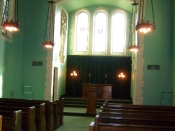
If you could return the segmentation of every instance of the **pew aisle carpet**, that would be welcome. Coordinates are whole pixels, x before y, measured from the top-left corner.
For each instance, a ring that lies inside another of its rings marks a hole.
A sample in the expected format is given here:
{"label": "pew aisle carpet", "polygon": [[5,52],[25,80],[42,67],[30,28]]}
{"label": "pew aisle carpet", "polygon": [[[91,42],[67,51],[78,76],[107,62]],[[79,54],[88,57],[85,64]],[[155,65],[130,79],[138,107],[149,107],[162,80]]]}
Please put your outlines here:
{"label": "pew aisle carpet", "polygon": [[[86,113],[87,108],[86,110],[86,108],[82,108],[70,107],[64,107],[64,112],[68,112],[81,113]],[[98,108],[96,108],[97,113],[98,113],[100,109]]]}
{"label": "pew aisle carpet", "polygon": [[[63,118],[64,124],[55,131],[89,131],[89,124],[93,121],[95,121],[95,114],[93,115],[88,115],[87,116],[86,111],[88,109],[84,108],[68,107],[64,107],[64,114],[65,114]],[[99,110],[99,109],[97,108],[96,110],[98,114]]]}
{"label": "pew aisle carpet", "polygon": [[64,124],[55,131],[88,131],[89,129],[89,124],[96,119],[93,117],[89,117],[73,116],[64,116]]}
{"label": "pew aisle carpet", "polygon": [[[94,117],[94,119],[96,114],[86,114],[87,109],[86,108],[82,108],[70,107],[64,107],[64,114],[63,112],[64,116],[80,116],[84,117],[82,116],[87,117]],[[98,108],[96,108],[96,113],[98,113],[100,109]]]}

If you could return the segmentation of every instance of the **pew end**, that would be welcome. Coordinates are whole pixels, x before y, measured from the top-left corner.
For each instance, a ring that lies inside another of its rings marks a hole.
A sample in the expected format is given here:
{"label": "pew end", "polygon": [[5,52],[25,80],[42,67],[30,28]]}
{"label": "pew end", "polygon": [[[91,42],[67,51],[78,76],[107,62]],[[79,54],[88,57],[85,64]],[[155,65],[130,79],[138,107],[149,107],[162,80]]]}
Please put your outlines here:
{"label": "pew end", "polygon": [[2,131],[2,115],[0,115],[0,131]]}
{"label": "pew end", "polygon": [[0,127],[1,125],[0,129],[1,127],[0,131],[22,131],[21,123],[22,119],[22,111],[20,110],[16,110],[18,111],[1,111],[1,116],[0,120],[1,118],[0,125],[1,123]]}
{"label": "pew end", "polygon": [[95,122],[91,122],[89,126],[89,131],[95,131]]}

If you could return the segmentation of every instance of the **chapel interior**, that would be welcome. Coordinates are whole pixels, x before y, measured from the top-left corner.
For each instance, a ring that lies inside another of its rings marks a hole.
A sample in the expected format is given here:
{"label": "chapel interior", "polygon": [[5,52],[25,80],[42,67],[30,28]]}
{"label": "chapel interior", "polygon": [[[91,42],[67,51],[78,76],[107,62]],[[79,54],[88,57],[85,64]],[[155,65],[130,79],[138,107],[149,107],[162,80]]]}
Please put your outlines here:
{"label": "chapel interior", "polygon": [[[72,0],[0,0],[1,25],[0,42],[0,98],[55,101],[64,97],[64,103],[66,108],[66,98],[70,102],[74,108],[81,105],[74,105],[79,99],[81,104],[83,100],[87,100],[87,105],[83,106],[86,113],[88,110],[88,100],[92,102],[89,108],[93,108],[93,104],[98,105],[98,103],[102,104],[105,100],[129,102],[133,105],[166,106],[174,107],[175,91],[175,41],[174,37],[175,33],[175,28],[174,24],[175,20],[175,1],[171,0]],[[141,31],[140,27],[147,24],[151,29]],[[10,32],[5,26],[9,26],[11,24],[17,26],[17,28],[10,28]],[[92,113],[94,121],[96,112],[99,108]],[[100,100],[94,103],[93,100]]]}

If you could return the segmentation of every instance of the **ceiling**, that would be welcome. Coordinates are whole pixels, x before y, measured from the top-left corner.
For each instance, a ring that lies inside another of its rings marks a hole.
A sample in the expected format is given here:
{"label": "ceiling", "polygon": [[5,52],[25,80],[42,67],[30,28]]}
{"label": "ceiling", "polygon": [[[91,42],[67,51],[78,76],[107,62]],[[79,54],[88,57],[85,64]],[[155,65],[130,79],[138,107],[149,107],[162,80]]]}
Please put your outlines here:
{"label": "ceiling", "polygon": [[132,8],[132,4],[131,6],[132,2],[133,4],[132,0],[55,0],[55,2],[61,2],[66,10],[69,12],[75,10],[86,7],[86,6],[99,5],[106,5],[115,6],[131,12]]}

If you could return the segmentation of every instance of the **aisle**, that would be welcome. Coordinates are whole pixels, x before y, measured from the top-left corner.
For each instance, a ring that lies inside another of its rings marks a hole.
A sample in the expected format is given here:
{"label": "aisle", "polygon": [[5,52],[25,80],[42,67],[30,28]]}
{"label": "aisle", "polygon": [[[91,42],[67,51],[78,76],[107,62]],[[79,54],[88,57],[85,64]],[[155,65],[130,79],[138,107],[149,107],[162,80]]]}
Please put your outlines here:
{"label": "aisle", "polygon": [[92,117],[83,117],[79,116],[81,117],[75,116],[64,116],[64,124],[56,130],[54,131],[88,131],[89,129],[89,124],[96,119]]}

